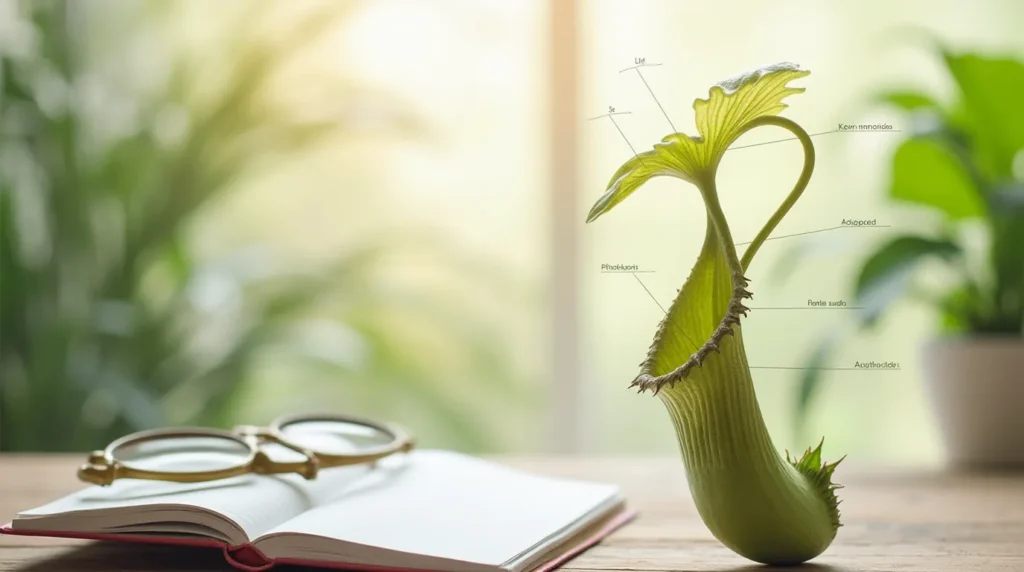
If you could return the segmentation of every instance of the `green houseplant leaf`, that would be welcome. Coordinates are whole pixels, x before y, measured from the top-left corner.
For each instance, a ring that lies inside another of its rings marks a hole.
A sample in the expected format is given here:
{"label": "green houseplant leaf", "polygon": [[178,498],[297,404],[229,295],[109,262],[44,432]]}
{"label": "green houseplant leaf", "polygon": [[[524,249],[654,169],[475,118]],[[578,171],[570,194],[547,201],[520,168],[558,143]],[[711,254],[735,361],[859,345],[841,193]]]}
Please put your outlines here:
{"label": "green houseplant leaf", "polygon": [[970,174],[951,151],[941,145],[935,139],[913,138],[903,142],[894,154],[889,194],[895,199],[933,207],[941,211],[953,220],[985,216],[985,207],[982,190],[975,187]]}
{"label": "green houseplant leaf", "polygon": [[[787,85],[810,73],[783,62],[739,76],[712,87],[708,99],[694,101],[698,137],[674,132],[650,150],[625,163],[613,176],[606,191],[589,212],[588,221],[596,220],[654,176],[673,176],[696,186],[705,204],[707,227],[704,244],[694,268],[659,326],[647,356],[631,386],[656,394],[664,403],[675,428],[693,497],[704,523],[722,543],[739,554],[765,564],[794,564],[813,558],[829,547],[840,524],[831,475],[836,465],[820,463],[821,444],[798,459],[782,458],[773,446],[758,405],[743,344],[740,320],[748,312],[742,300],[752,297],[745,272],[758,248],[807,187],[814,164],[813,143],[798,124],[776,115],[787,106],[781,100],[804,89]],[[767,124],[789,129],[802,143],[806,163],[794,188],[740,257],[720,204],[715,179],[719,162],[730,145],[746,131]]]}
{"label": "green houseplant leaf", "polygon": [[911,235],[896,237],[879,248],[863,265],[856,284],[856,295],[863,305],[862,318],[865,324],[871,324],[887,309],[890,304],[903,295],[908,284],[908,279],[919,262],[928,257],[937,257],[947,261],[961,254],[960,246],[948,240],[932,239]]}
{"label": "green houseplant leaf", "polygon": [[[960,247],[950,240],[925,238],[911,235],[897,237],[885,243],[874,252],[863,265],[856,284],[856,295],[861,308],[856,315],[856,327],[871,327],[888,308],[911,289],[911,279],[918,264],[928,258],[935,258],[948,262],[962,255]],[[851,332],[832,328],[814,347],[799,378],[796,400],[795,426],[799,432],[809,410],[812,398],[822,379],[822,369],[835,349]],[[962,295],[955,301],[951,300],[946,303],[947,322],[953,322],[958,316],[952,302],[962,303]],[[972,292],[973,286],[965,286],[965,292]]]}
{"label": "green houseplant leaf", "polygon": [[1020,103],[1020,94],[1024,92],[1024,63],[1016,59],[1004,57],[987,57],[972,53],[956,54],[946,52],[944,58],[947,68],[959,88],[961,99],[957,115],[967,122],[966,128],[972,137],[978,153],[977,160],[993,179],[1009,178],[1012,174],[1012,165],[1017,153],[1024,149],[1024,107]]}
{"label": "green houseplant leaf", "polygon": [[934,109],[939,106],[934,100],[926,95],[914,91],[904,90],[890,90],[878,94],[875,98],[877,101],[887,103],[907,111],[915,111],[927,109]]}
{"label": "green houseplant leaf", "polygon": [[[952,104],[939,103],[938,99],[912,90],[889,90],[871,98],[907,112],[906,117],[927,114],[929,129],[900,144],[894,157],[889,192],[890,197],[939,212],[946,227],[981,220],[989,234],[989,254],[984,266],[990,276],[972,276],[965,261],[969,257],[955,241],[916,236],[899,237],[864,260],[856,289],[866,311],[856,314],[854,328],[869,327],[901,296],[925,303],[938,312],[940,332],[962,335],[1024,336],[1024,260],[1020,248],[1024,241],[1024,188],[1012,168],[1024,150],[1024,108],[1018,103],[1024,87],[1024,63],[1016,58],[969,53],[956,53],[943,49],[937,39],[932,41],[958,91]],[[923,292],[911,288],[910,278],[918,262],[928,257],[954,263],[961,280],[943,292]],[[798,427],[806,416],[811,398],[822,377],[819,369],[810,366],[803,374],[796,397]],[[823,365],[836,344],[834,330],[810,355],[808,366]]]}

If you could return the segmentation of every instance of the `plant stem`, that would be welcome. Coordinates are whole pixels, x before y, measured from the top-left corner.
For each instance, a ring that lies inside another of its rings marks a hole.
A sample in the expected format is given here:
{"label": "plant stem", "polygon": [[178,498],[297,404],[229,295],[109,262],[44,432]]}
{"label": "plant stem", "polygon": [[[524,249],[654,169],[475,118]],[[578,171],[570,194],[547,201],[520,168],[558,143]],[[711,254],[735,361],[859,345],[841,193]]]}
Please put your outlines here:
{"label": "plant stem", "polygon": [[714,226],[726,255],[726,259],[733,277],[733,286],[745,286],[745,284],[739,284],[737,280],[742,280],[744,266],[738,257],[734,242],[724,213],[719,200],[715,181],[713,177],[700,183],[699,187],[703,195],[708,215]]}

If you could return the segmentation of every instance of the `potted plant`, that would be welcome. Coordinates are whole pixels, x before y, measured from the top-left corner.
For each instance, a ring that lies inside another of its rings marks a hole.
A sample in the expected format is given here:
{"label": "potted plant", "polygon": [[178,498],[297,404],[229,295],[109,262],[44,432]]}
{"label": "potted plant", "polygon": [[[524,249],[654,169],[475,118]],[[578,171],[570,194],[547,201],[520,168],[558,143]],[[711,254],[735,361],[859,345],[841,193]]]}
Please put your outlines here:
{"label": "potted plant", "polygon": [[[884,243],[862,262],[855,288],[861,311],[857,321],[869,328],[901,297],[929,304],[938,316],[937,335],[923,346],[922,358],[927,390],[950,463],[956,467],[991,466],[1024,466],[1024,282],[1024,105],[1024,64],[1017,58],[938,50],[945,68],[957,88],[954,100],[945,104],[928,94],[909,90],[885,92],[879,99],[905,113],[910,134],[893,153],[887,193],[892,200],[933,212],[937,222],[931,232],[901,234]],[[944,265],[952,278],[947,285],[921,284],[920,264],[930,259]],[[817,369],[809,369],[801,382],[798,408],[802,418],[818,380]],[[972,248],[966,230],[981,230],[985,237],[983,249]],[[821,363],[829,352],[826,344],[816,350],[812,361]]]}
{"label": "potted plant", "polygon": [[[506,409],[529,402],[519,390],[517,369],[488,317],[467,312],[467,299],[446,284],[396,279],[393,272],[411,255],[465,284],[486,279],[492,296],[503,276],[473,268],[426,233],[347,232],[348,244],[330,257],[299,257],[275,246],[269,233],[218,254],[205,253],[196,238],[196,220],[221,225],[217,212],[250,181],[283,172],[274,185],[292,201],[302,199],[286,165],[339,144],[373,136],[399,141],[429,134],[423,119],[395,94],[355,79],[324,77],[312,82],[287,83],[289,69],[354,14],[352,3],[340,2],[298,11],[284,3],[247,2],[207,40],[211,49],[195,50],[190,36],[171,33],[186,7],[173,3],[36,2],[25,0],[0,9],[6,35],[0,43],[0,452],[90,451],[134,431],[174,425],[232,427],[246,407],[270,416],[282,409],[343,406],[374,416],[400,418],[412,410],[433,434],[420,437],[453,443],[468,451],[493,447],[506,432],[502,423],[481,426],[477,409],[451,400],[453,384],[472,384]],[[354,206],[330,216],[337,226],[364,216],[358,197],[368,191],[355,187],[335,190]],[[86,86],[82,105],[66,105],[62,86]],[[123,64],[126,55],[147,50],[145,73]],[[292,103],[294,93],[303,93],[302,106]],[[335,185],[326,174],[318,184]],[[353,158],[333,153],[334,162]]]}

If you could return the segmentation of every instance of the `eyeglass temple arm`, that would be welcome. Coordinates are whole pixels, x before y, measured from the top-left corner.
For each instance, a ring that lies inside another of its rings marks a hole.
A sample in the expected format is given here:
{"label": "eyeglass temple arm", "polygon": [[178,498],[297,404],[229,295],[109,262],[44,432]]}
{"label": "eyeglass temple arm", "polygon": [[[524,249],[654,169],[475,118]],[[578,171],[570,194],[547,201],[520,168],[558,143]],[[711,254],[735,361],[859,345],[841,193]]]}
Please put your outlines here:
{"label": "eyeglass temple arm", "polygon": [[93,451],[86,462],[78,468],[77,475],[80,480],[92,484],[102,486],[111,486],[115,480],[127,478],[144,480],[167,481],[181,483],[193,483],[244,475],[248,470],[241,466],[234,468],[211,472],[189,473],[161,472],[157,471],[139,470],[122,465],[116,460],[110,458],[102,451]]}

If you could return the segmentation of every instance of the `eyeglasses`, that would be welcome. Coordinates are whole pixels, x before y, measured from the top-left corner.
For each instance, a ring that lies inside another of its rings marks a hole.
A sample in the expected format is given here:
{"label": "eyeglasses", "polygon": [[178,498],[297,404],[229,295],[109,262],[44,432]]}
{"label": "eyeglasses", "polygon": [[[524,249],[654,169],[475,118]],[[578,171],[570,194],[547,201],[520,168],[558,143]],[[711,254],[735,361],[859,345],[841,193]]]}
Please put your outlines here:
{"label": "eyeglasses", "polygon": [[[361,464],[372,464],[381,459],[413,448],[415,442],[402,428],[394,424],[345,415],[298,415],[277,419],[268,427],[240,426],[231,431],[202,428],[173,428],[138,432],[114,441],[104,451],[94,451],[78,471],[79,480],[106,487],[118,479],[138,479],[193,483],[230,478],[249,474],[272,475],[294,473],[313,480],[321,469]],[[268,454],[267,445],[276,445],[291,451],[292,460],[275,460]]]}

